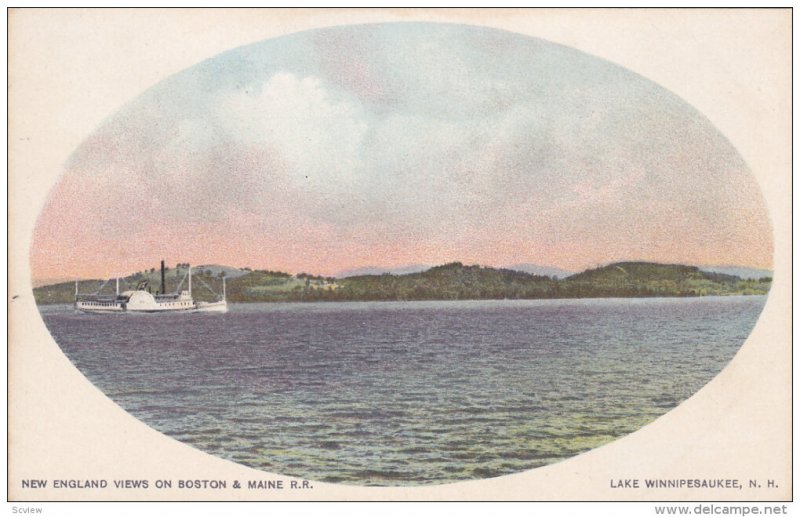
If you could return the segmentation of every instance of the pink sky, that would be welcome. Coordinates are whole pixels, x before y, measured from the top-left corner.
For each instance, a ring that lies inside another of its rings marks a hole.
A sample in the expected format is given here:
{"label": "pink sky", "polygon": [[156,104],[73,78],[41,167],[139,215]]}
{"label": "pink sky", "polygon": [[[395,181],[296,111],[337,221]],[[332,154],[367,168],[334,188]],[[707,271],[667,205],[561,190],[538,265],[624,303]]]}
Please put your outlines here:
{"label": "pink sky", "polygon": [[634,74],[573,50],[508,33],[455,26],[400,24],[314,31],[246,47],[196,66],[168,80],[124,108],[75,151],[40,216],[30,256],[34,279],[109,277],[158,266],[159,260],[259,268],[331,275],[343,270],[367,266],[394,267],[455,261],[494,266],[530,263],[576,271],[619,260],[772,268],[772,235],[762,196],[740,156],[704,117],[676,97]]}

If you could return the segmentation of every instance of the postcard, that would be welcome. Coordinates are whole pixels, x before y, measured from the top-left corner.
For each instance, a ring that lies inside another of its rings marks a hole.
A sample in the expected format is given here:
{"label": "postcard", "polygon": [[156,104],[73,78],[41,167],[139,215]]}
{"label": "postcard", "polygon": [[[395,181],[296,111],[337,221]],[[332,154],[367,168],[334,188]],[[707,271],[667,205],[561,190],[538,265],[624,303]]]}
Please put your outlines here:
{"label": "postcard", "polygon": [[36,9],[19,8],[9,11],[9,501],[791,501],[791,9]]}

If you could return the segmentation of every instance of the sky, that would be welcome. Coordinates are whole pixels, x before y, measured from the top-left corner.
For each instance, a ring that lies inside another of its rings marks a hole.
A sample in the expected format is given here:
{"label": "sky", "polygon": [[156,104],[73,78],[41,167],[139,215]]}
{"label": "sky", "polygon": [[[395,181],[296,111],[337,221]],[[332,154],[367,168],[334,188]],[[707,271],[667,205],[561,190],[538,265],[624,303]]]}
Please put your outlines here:
{"label": "sky", "polygon": [[31,253],[33,279],[107,277],[174,263],[213,264],[331,275],[344,270],[368,266],[389,267],[457,261],[490,266],[530,263],[577,271],[624,259],[700,265],[735,265],[768,269],[772,268],[772,233],[762,195],[744,162],[727,140],[698,111],[658,85],[611,63],[557,44],[493,29],[447,24],[394,23],[340,27],[302,32],[229,51],[168,78],[112,114],[70,157],[38,220]]}

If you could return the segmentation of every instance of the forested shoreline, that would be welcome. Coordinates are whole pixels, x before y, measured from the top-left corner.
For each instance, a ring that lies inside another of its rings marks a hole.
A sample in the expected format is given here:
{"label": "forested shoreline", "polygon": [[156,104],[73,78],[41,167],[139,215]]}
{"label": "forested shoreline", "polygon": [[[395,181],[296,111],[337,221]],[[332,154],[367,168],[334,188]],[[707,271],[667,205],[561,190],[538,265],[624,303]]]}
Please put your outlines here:
{"label": "forested shoreline", "polygon": [[[501,299],[538,299],[628,297],[681,297],[723,295],[766,295],[771,285],[771,278],[743,279],[737,276],[703,271],[694,266],[640,262],[622,262],[592,269],[561,279],[512,270],[451,262],[422,272],[399,275],[388,274],[356,276],[340,279],[303,273],[294,275],[279,271],[202,266],[195,269],[193,295],[197,300],[212,300],[221,293],[222,276],[227,276],[226,294],[228,302],[367,301]],[[65,282],[33,289],[37,304],[70,303],[74,301],[75,282]],[[121,280],[125,290],[146,279],[154,290],[160,289],[158,272],[151,270],[135,273]],[[185,277],[186,263],[168,270],[165,292],[186,287],[180,278]],[[84,280],[79,283],[80,293],[113,293],[113,282],[104,283],[100,280]]]}

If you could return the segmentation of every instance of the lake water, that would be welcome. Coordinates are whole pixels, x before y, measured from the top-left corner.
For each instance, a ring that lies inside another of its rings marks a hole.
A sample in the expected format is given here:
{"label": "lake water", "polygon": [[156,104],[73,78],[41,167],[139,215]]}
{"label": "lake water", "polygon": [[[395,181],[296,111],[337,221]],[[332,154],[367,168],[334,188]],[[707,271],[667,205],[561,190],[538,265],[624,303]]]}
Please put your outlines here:
{"label": "lake water", "polygon": [[764,296],[692,298],[287,304],[233,304],[228,314],[82,315],[65,306],[41,306],[45,324],[70,360],[101,390],[130,413],[161,432],[211,454],[266,471],[320,481],[367,485],[420,485],[499,476],[557,462],[631,433],[674,407],[705,385],[731,360],[749,334],[767,300]]}

